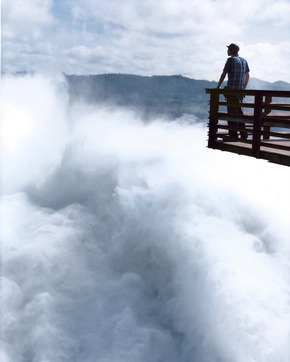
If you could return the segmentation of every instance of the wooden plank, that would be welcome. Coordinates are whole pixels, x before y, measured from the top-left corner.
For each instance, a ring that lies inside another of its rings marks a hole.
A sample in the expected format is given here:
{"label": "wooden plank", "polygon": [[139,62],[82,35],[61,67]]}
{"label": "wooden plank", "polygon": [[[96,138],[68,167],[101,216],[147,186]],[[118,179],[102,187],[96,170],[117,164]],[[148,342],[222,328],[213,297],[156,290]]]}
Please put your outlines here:
{"label": "wooden plank", "polygon": [[289,155],[290,158],[290,141],[280,140],[282,141],[272,140],[270,141],[261,141],[261,149],[263,147],[270,151],[270,150],[275,149],[273,152],[279,152],[276,150],[281,150],[281,154]]}
{"label": "wooden plank", "polygon": [[[219,94],[235,94],[248,96],[252,96],[256,94],[256,92],[263,92],[264,97],[265,96],[271,96],[275,98],[290,98],[290,91],[270,90],[260,90],[252,89],[238,90],[234,90],[226,89],[228,90],[220,89],[219,90]],[[206,93],[210,94],[217,89],[215,88],[206,88]]]}
{"label": "wooden plank", "polygon": [[[282,165],[290,166],[290,152],[286,152],[282,150],[274,150],[263,146],[261,148],[259,158],[264,159],[270,162],[278,163]],[[217,143],[215,148],[224,151],[235,153],[241,155],[249,156],[254,157],[252,151],[251,144],[245,144],[241,142],[221,142]]]}
{"label": "wooden plank", "polygon": [[282,132],[270,132],[266,131],[261,133],[264,137],[264,132],[266,137],[267,135],[267,137],[264,138],[269,139],[270,136],[282,139],[290,139],[290,133]]}
{"label": "wooden plank", "polygon": [[[285,103],[267,103],[263,102],[262,105],[264,109],[271,110],[279,110],[283,111],[288,112],[290,111],[290,105]],[[250,102],[243,102],[239,105],[243,108],[254,108],[255,104]],[[223,106],[232,105],[234,104],[226,101],[220,101],[219,104],[219,105]]]}
{"label": "wooden plank", "polygon": [[271,104],[263,104],[263,107],[267,109],[274,110],[280,110],[288,112],[290,111],[290,105],[284,104],[280,103],[282,104],[275,103],[277,104],[269,103]]}

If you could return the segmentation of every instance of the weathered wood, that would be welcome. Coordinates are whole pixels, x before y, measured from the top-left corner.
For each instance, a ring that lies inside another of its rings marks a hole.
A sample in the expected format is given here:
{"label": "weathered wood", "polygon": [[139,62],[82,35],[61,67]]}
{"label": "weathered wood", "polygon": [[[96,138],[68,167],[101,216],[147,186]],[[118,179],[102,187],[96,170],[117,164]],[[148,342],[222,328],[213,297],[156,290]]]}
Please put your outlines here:
{"label": "weathered wood", "polygon": [[254,157],[259,158],[261,134],[262,111],[263,107],[262,102],[263,104],[263,95],[260,91],[255,94],[255,103],[253,121],[253,141],[252,145],[253,155]]}
{"label": "weathered wood", "polygon": [[[290,91],[252,90],[233,90],[205,89],[210,96],[209,135],[208,147],[263,159],[283,165],[290,166],[290,132],[285,131],[290,128]],[[251,96],[255,100],[251,103],[242,103],[240,107],[245,108],[253,109],[252,113],[250,112],[243,115],[231,114],[220,111],[220,107],[231,105],[230,102],[219,101],[219,94],[231,94]],[[229,130],[237,131],[242,135],[246,128],[248,139],[244,139],[236,137],[229,137]],[[283,103],[275,102],[275,98],[283,98]],[[233,125],[229,126],[228,121],[237,123]],[[247,127],[244,129],[238,124],[243,124]],[[285,103],[284,98],[289,99],[289,103]]]}
{"label": "weathered wood", "polygon": [[217,139],[217,134],[216,136],[217,130],[218,118],[219,98],[219,94],[217,89],[215,93],[214,90],[211,95],[210,105],[209,118],[209,132],[208,147],[211,148],[215,148],[215,144]]}

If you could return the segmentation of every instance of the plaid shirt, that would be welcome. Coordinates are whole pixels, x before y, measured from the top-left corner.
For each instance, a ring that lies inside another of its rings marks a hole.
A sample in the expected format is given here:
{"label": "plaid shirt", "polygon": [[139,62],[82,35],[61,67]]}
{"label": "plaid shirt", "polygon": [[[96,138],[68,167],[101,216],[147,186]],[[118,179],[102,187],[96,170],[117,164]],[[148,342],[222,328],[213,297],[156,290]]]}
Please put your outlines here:
{"label": "plaid shirt", "polygon": [[234,89],[244,89],[244,85],[245,77],[246,73],[249,72],[249,69],[247,61],[243,58],[242,58],[237,55],[238,56],[232,56],[228,58],[223,71],[228,74],[228,80],[227,87]]}

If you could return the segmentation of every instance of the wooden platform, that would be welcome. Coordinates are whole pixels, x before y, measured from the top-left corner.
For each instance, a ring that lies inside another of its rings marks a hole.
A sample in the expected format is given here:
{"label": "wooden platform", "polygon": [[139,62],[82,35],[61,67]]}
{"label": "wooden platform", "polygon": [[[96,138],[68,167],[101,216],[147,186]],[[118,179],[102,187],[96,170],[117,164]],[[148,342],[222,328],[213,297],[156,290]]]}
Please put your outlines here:
{"label": "wooden platform", "polygon": [[[209,129],[208,147],[221,150],[263,159],[286,166],[290,166],[290,91],[250,90],[243,91],[235,90],[207,89],[206,92],[210,94]],[[242,96],[249,96],[255,100],[251,102],[231,103],[219,100],[220,95],[228,94]],[[219,109],[226,106],[236,107],[238,108],[242,107],[243,111],[238,114],[228,113]],[[246,131],[248,135],[247,139],[237,138]],[[233,134],[237,133],[237,136],[230,137],[229,133]],[[283,103],[278,101],[283,98]]]}
{"label": "wooden platform", "polygon": [[[259,156],[255,158],[261,158],[269,161],[270,162],[276,163],[287,166],[290,166],[290,140],[275,141],[273,140],[268,140],[263,142],[260,147]],[[253,157],[252,143],[243,141],[244,142],[234,141],[226,141],[226,139],[222,141],[217,141],[216,149],[223,151],[233,152],[242,155]],[[276,148],[272,147],[274,146],[282,146],[286,149]],[[268,143],[270,147],[266,147]]]}

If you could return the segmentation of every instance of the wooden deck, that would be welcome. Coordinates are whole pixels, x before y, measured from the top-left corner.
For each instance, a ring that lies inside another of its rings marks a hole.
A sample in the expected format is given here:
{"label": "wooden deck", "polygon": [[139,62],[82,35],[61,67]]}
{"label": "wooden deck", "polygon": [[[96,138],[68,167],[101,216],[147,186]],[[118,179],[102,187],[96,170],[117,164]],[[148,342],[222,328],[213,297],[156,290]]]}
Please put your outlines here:
{"label": "wooden deck", "polygon": [[[290,91],[283,91],[253,90],[241,91],[214,89],[207,89],[206,92],[210,94],[209,131],[208,147],[266,160],[286,166],[290,166]],[[232,114],[226,113],[224,108],[229,105],[234,105],[224,101],[220,101],[219,96],[227,93],[236,94],[243,94],[246,98],[250,97],[254,101],[242,102],[243,115]],[[244,130],[244,126],[248,135],[248,139],[241,139],[240,135]],[[229,137],[229,132],[237,132],[237,136],[233,137]],[[233,122],[239,122],[235,126],[229,125],[228,121]]]}
{"label": "wooden deck", "polygon": [[[260,147],[259,158],[283,165],[290,166],[290,141],[268,141],[263,143]],[[252,145],[250,142],[228,141],[227,142],[225,138],[223,141],[218,141],[220,146],[215,148],[223,151],[226,151],[248,156],[253,156],[252,151]],[[266,147],[268,142],[271,147]],[[281,146],[285,147],[285,149],[280,149]],[[276,146],[280,148],[272,148]]]}

